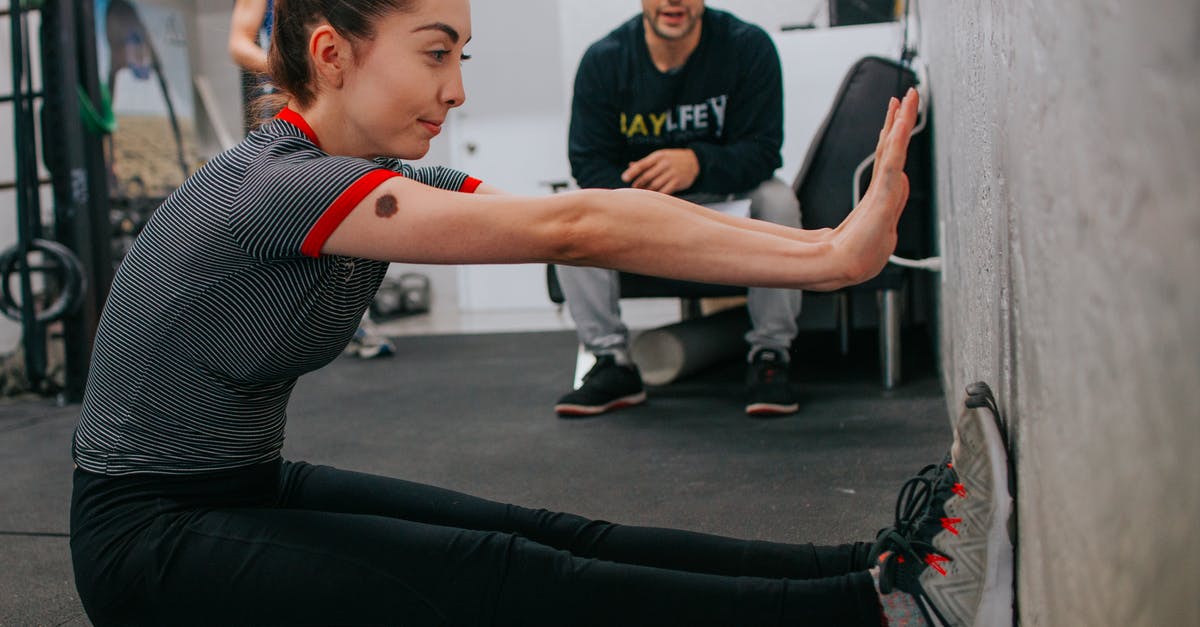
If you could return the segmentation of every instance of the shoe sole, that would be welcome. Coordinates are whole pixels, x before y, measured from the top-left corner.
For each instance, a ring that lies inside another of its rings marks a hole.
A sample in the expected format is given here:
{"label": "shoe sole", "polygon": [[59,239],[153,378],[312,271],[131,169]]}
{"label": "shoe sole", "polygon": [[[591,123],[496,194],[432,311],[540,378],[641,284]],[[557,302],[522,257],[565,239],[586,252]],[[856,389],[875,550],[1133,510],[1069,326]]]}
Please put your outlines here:
{"label": "shoe sole", "polygon": [[799,407],[798,403],[788,405],[784,405],[765,403],[755,403],[746,406],[745,413],[750,416],[757,417],[780,416],[798,412]]}
{"label": "shoe sole", "polygon": [[950,618],[952,627],[1005,627],[1012,625],[1013,601],[1013,549],[1008,528],[1013,505],[1009,491],[1007,451],[998,426],[988,409],[966,408],[956,423],[952,457],[955,471],[967,492],[967,498],[950,498],[945,506],[947,516],[961,518],[958,536],[944,532],[935,537],[933,542],[936,548],[953,559],[946,568],[951,576],[943,576],[930,568],[921,575],[921,585],[942,614]]}
{"label": "shoe sole", "polygon": [[644,403],[647,397],[645,391],[620,398],[604,405],[595,406],[572,404],[559,404],[555,406],[555,412],[561,417],[580,417],[593,416],[614,410]]}

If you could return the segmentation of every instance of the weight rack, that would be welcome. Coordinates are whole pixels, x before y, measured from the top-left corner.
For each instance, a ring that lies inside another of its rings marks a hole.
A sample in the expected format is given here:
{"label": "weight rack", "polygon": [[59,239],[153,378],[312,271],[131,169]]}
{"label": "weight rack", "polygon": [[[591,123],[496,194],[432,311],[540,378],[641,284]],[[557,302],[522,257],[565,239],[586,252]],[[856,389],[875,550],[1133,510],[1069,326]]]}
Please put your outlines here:
{"label": "weight rack", "polygon": [[[99,314],[112,279],[113,271],[103,124],[96,124],[96,112],[106,110],[97,69],[94,4],[89,0],[12,0],[0,17],[8,17],[11,34],[12,95],[0,97],[0,101],[14,104],[15,180],[18,243],[0,255],[0,311],[21,322],[27,381],[34,392],[58,394],[59,402],[74,403],[82,399]],[[50,325],[61,321],[65,373],[61,389],[47,378],[47,348]],[[41,91],[35,91],[28,19],[33,12],[41,12],[40,43]],[[40,186],[49,183],[53,190],[53,224],[43,225]],[[36,103],[40,101],[41,157],[51,179],[39,181]],[[54,296],[39,307],[32,276],[41,273],[45,297]],[[12,278],[19,279],[19,304],[10,289]]]}

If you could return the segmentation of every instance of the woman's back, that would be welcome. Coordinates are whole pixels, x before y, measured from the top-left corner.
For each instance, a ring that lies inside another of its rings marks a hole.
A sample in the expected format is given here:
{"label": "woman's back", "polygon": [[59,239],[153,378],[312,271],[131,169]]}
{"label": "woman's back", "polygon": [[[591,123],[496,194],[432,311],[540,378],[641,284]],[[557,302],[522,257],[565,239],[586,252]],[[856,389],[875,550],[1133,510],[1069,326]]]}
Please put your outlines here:
{"label": "woman's back", "polygon": [[[354,178],[379,166],[368,161],[326,156],[294,126],[277,120],[209,163],[159,208],[120,267],[97,334],[94,362],[74,446],[76,462],[86,470],[106,474],[148,472],[183,474],[239,467],[277,458],[281,447],[287,400],[296,378],[335,359],[351,337],[385,273],[387,263],[333,256],[308,257],[300,251],[342,178]],[[311,181],[324,179],[330,184],[318,190]],[[302,182],[309,188],[305,194],[294,192]]]}

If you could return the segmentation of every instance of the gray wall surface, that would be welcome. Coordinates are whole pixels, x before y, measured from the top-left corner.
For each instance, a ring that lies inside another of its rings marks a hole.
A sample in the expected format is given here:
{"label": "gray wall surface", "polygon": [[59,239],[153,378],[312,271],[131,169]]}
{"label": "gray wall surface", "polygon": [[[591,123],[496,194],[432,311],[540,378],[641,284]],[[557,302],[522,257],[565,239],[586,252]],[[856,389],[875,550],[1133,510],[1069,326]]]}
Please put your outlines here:
{"label": "gray wall surface", "polygon": [[1155,0],[1151,2],[990,0],[920,2],[922,55],[928,64],[935,117],[939,208],[945,246],[941,360],[952,413],[966,384],[981,379],[990,382],[1013,423],[1019,482],[1018,589],[1021,625],[1200,625],[1200,597],[1193,586],[1200,567],[1194,532],[1200,524],[1200,474],[1194,465],[1200,445],[1200,413],[1192,394],[1200,382],[1200,179],[1200,5],[1193,0]]}

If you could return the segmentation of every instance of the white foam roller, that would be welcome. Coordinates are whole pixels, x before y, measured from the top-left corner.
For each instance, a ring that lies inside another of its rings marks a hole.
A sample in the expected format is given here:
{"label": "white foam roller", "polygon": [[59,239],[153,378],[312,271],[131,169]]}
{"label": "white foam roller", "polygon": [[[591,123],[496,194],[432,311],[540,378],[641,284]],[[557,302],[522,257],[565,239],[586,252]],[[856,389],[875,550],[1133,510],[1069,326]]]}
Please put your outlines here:
{"label": "white foam roller", "polygon": [[634,339],[631,346],[631,357],[640,370],[644,382],[649,385],[665,385],[710,366],[743,355],[747,349],[744,337],[749,327],[749,319],[745,307],[737,307],[711,315],[683,321],[643,332]]}

